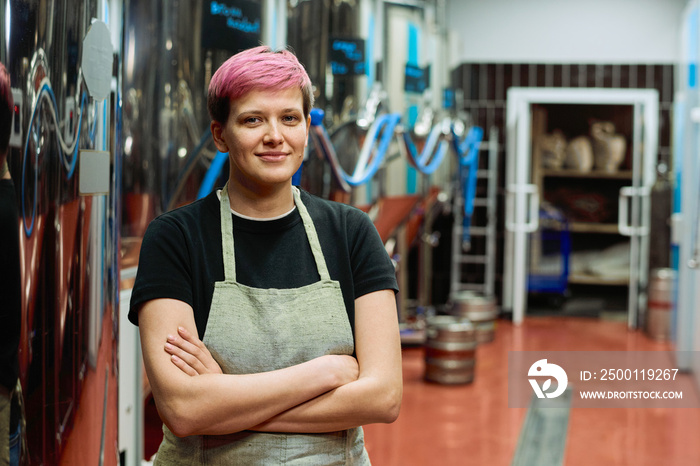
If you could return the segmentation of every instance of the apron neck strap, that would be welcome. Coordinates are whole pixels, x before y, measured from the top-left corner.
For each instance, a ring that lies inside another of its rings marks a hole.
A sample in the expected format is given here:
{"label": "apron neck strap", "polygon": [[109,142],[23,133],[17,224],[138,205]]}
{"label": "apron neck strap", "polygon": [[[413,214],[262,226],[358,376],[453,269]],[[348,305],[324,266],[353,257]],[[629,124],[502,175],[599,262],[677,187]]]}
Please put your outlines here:
{"label": "apron neck strap", "polygon": [[[222,246],[222,251],[224,266],[224,280],[229,281],[236,282],[236,274],[232,216],[228,192],[228,181],[222,190],[220,203]],[[320,279],[326,281],[330,280],[330,276],[317,233],[311,217],[301,199],[299,188],[292,186],[295,205],[299,210],[305,230],[317,267]]]}
{"label": "apron neck strap", "polygon": [[220,208],[221,225],[222,251],[224,267],[224,277],[225,281],[236,282],[235,254],[234,250],[233,229],[232,215],[228,192],[228,181],[223,188],[221,193]]}
{"label": "apron neck strap", "polygon": [[301,199],[300,192],[296,186],[292,186],[295,203],[299,210],[310,245],[317,267],[321,280],[328,281],[330,280],[330,276],[321,247],[317,232],[311,217]]}

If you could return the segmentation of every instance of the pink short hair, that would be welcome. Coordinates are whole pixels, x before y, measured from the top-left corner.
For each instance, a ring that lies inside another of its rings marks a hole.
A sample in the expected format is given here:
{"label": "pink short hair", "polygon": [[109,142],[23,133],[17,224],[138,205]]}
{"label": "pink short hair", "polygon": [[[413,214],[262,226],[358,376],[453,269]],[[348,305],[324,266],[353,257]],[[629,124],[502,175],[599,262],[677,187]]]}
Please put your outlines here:
{"label": "pink short hair", "polygon": [[306,71],[297,58],[291,51],[284,49],[275,52],[268,46],[259,46],[241,52],[231,57],[220,66],[213,76],[209,85],[207,103],[210,116],[213,120],[225,124],[229,116],[231,100],[239,98],[254,89],[275,90],[283,90],[297,86],[302,92],[304,113],[308,117],[314,101],[311,81]]}
{"label": "pink short hair", "polygon": [[9,74],[4,65],[0,62],[0,155],[5,154],[8,148],[11,131],[12,120],[14,109],[14,103],[11,91],[11,83]]}

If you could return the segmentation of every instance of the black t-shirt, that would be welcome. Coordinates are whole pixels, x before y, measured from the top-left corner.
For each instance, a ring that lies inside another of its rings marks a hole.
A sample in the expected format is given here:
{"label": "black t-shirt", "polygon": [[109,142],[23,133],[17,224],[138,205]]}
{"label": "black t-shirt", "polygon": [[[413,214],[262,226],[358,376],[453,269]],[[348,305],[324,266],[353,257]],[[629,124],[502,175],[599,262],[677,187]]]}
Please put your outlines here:
{"label": "black t-shirt", "polygon": [[[159,298],[170,298],[182,301],[192,306],[200,340],[204,336],[215,283],[224,280],[220,218],[220,203],[217,193],[213,192],[205,198],[157,217],[149,225],[142,243],[137,274],[131,298],[129,320],[138,326],[138,309],[144,302]],[[313,221],[331,278],[340,284],[350,323],[354,333],[354,299],[372,292],[387,289],[398,291],[394,268],[379,236],[369,217],[362,211],[346,204],[324,200],[301,190],[301,198]],[[298,208],[280,219],[263,221],[245,219],[232,214],[233,224],[237,282],[256,288],[296,288],[316,282],[320,279]]]}
{"label": "black t-shirt", "polygon": [[0,179],[0,265],[0,323],[0,383],[10,391],[14,390],[18,375],[18,351],[21,329],[21,298],[18,207],[15,190],[11,179]]}

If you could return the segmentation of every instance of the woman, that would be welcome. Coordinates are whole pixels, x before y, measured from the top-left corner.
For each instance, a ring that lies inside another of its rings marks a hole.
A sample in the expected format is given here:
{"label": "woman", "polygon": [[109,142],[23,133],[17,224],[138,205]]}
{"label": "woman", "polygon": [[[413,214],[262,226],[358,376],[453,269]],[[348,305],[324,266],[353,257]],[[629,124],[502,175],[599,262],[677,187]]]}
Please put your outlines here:
{"label": "woman", "polygon": [[164,439],[156,457],[157,464],[369,464],[361,424],[394,421],[398,415],[402,393],[401,356],[395,299],[396,285],[393,267],[368,216],[353,207],[320,199],[292,187],[291,178],[301,164],[307,140],[313,99],[310,78],[292,53],[259,47],[232,56],[211,78],[208,100],[212,134],[218,150],[229,153],[230,171],[227,186],[205,198],[154,219],[144,237],[129,318],[140,327],[144,361],[158,411],[164,422]]}

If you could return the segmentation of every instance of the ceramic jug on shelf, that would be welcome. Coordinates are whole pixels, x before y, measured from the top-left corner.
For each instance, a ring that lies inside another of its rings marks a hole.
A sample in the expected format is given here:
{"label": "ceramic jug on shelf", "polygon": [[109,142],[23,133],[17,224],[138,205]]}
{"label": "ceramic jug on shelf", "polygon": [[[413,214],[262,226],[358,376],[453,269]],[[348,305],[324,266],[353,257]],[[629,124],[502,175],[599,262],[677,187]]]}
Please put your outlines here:
{"label": "ceramic jug on shelf", "polygon": [[591,137],[593,148],[596,169],[605,172],[613,173],[618,171],[625,158],[626,146],[626,141],[623,135],[615,133],[615,125],[611,122],[596,122],[591,124]]}

